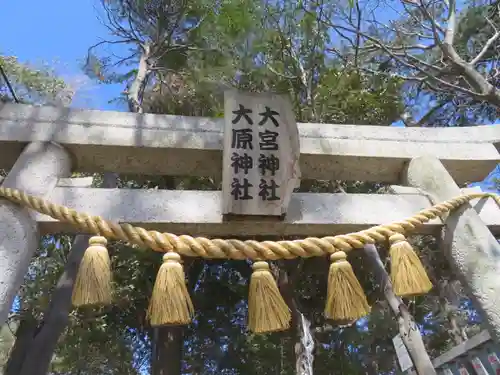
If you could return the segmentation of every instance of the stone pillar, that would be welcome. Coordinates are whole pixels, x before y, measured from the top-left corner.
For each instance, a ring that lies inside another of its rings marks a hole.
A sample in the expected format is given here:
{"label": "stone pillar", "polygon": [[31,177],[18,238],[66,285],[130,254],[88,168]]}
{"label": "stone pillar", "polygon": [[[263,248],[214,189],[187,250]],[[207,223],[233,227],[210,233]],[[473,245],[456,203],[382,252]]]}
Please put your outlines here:
{"label": "stone pillar", "polygon": [[[0,199],[0,321],[3,325],[6,320],[15,297],[22,283],[32,257],[38,246],[39,240],[39,235],[36,222],[29,210],[4,199]],[[71,176],[71,159],[69,153],[62,147],[52,142],[32,142],[25,148],[7,176],[3,181],[2,186],[21,190],[29,194],[43,197],[50,193],[56,185],[59,178]]]}
{"label": "stone pillar", "polygon": [[[475,306],[481,314],[492,337],[495,341],[500,342],[500,245],[472,207],[468,203],[446,217],[442,240],[442,249],[450,262],[454,271],[462,283]],[[406,182],[411,186],[419,188],[429,194],[431,200],[436,203],[453,198],[462,194],[460,189],[441,162],[437,158],[425,156],[413,159],[408,165],[406,173]]]}

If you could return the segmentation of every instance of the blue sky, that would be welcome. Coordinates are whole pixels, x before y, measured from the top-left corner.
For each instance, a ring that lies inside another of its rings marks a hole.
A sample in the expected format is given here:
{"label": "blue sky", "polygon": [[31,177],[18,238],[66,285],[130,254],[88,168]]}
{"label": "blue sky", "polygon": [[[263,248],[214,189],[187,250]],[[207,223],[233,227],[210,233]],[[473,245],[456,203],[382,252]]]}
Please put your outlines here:
{"label": "blue sky", "polygon": [[123,88],[121,85],[96,85],[85,78],[80,67],[89,47],[108,35],[108,31],[100,22],[97,17],[99,5],[98,0],[78,0],[74,1],[60,0],[16,0],[2,2],[2,10],[0,14],[0,23],[3,27],[3,31],[0,35],[0,54],[13,55],[23,62],[29,62],[37,65],[45,63],[55,67],[56,71],[64,77],[69,77],[69,81],[77,80],[86,82],[86,87],[77,92],[73,105],[77,107],[107,110],[126,110],[123,106],[116,103],[107,103],[118,96]]}

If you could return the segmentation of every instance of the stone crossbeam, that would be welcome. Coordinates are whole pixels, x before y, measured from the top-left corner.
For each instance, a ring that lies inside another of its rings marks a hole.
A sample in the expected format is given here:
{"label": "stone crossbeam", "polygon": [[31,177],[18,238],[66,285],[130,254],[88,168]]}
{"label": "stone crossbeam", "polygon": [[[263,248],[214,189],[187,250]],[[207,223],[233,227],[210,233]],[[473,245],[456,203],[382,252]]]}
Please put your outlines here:
{"label": "stone crossbeam", "polygon": [[[93,177],[78,177],[74,178],[59,178],[56,184],[57,187],[80,187],[78,188],[87,187],[91,187],[93,182]],[[0,184],[4,181],[4,177],[0,177]]]}
{"label": "stone crossbeam", "polygon": [[[0,146],[2,150],[0,168],[10,169],[24,147],[31,141],[55,141],[70,151],[74,158],[75,171],[90,172],[111,172],[159,175],[209,176],[220,179],[222,164],[223,119],[101,111],[48,107],[39,107],[16,104],[2,104],[0,108]],[[495,145],[500,142],[500,128],[496,126],[480,126],[464,128],[399,128],[378,126],[337,125],[308,123],[299,125],[301,155],[300,159],[303,178],[371,181],[397,183],[405,163],[417,156],[430,155],[439,158],[453,177],[458,183],[481,180],[500,162],[500,157]]]}
{"label": "stone crossbeam", "polygon": [[[47,199],[54,203],[60,204],[76,210],[118,222],[125,222],[151,229],[195,236],[222,237],[263,237],[270,236],[274,238],[296,236],[304,237],[343,234],[410,217],[418,211],[432,206],[429,200],[425,195],[410,192],[402,194],[328,194],[298,193],[293,195],[285,221],[224,221],[221,212],[221,191],[185,191],[126,189],[99,189],[71,187],[56,187]],[[500,233],[500,219],[497,205],[489,200],[471,201],[482,219],[494,233]],[[44,215],[37,214],[36,219],[42,233],[77,232],[71,225],[54,220]],[[419,229],[419,233],[434,233],[443,226],[441,220],[435,220]]]}

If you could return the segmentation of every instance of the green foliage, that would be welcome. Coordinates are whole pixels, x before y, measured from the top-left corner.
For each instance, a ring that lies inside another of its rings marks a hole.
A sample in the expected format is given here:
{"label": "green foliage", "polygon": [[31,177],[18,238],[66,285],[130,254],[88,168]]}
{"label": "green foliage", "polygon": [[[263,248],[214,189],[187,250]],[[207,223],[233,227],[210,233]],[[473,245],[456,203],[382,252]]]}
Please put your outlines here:
{"label": "green foliage", "polygon": [[41,318],[49,303],[50,295],[62,272],[66,260],[66,256],[71,246],[71,242],[72,238],[68,236],[59,236],[55,238],[52,236],[46,236],[42,238],[41,243],[33,260],[30,265],[29,271],[25,278],[25,282],[21,290],[19,297],[19,302],[24,311],[29,311],[32,316],[36,318]]}
{"label": "green foliage", "polygon": [[[479,2],[475,4],[465,8],[460,15],[456,35],[455,43],[457,51],[465,60],[470,60],[476,56],[481,51],[488,40],[496,31],[493,26],[500,21],[500,17],[497,10],[498,4],[492,4]],[[483,57],[483,63],[492,62],[498,60],[498,52],[499,44],[497,40],[489,49]]]}
{"label": "green foliage", "polygon": [[131,342],[122,331],[108,325],[107,319],[89,314],[91,316],[83,316],[72,324],[68,333],[63,337],[63,341],[56,352],[56,359],[52,362],[51,371],[54,374],[75,375],[88,374],[109,374],[138,375],[139,373],[133,366],[133,353],[131,349]]}
{"label": "green foliage", "polygon": [[[58,102],[68,104],[71,100],[73,94],[68,85],[62,79],[58,78],[52,70],[45,65],[41,70],[19,62],[15,56],[0,56],[0,64],[3,68],[19,99],[28,103],[33,103],[52,104]],[[13,100],[6,84],[0,76],[0,100],[9,101]]]}
{"label": "green foliage", "polygon": [[317,105],[321,114],[319,118],[320,122],[333,123],[372,124],[387,125],[398,119],[404,107],[399,99],[399,91],[401,87],[401,81],[396,79],[374,82],[367,76],[357,71],[342,71],[332,68],[321,73],[321,77],[317,87]]}

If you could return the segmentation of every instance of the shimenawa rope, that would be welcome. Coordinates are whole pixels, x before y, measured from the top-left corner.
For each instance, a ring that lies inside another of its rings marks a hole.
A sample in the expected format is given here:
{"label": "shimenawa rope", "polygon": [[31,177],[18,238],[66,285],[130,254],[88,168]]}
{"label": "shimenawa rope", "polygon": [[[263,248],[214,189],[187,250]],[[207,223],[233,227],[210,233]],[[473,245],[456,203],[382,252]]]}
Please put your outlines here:
{"label": "shimenawa rope", "polygon": [[298,257],[307,257],[331,255],[327,301],[325,312],[327,318],[342,321],[356,319],[367,314],[370,309],[360,285],[347,261],[347,251],[387,240],[391,243],[391,277],[397,294],[404,296],[416,295],[428,292],[432,286],[419,259],[403,235],[414,230],[418,227],[457,208],[473,199],[491,197],[500,205],[500,196],[490,193],[474,193],[460,196],[432,206],[404,220],[377,226],[354,233],[320,238],[313,237],[290,241],[263,241],[227,239],[211,239],[151,231],[124,223],[120,224],[105,220],[98,216],[91,216],[25,193],[16,189],[0,187],[0,196],[58,220],[70,223],[80,230],[99,236],[91,238],[91,245],[86,252],[79,271],[73,301],[76,306],[91,304],[109,303],[109,293],[111,281],[109,256],[102,251],[106,243],[104,238],[121,240],[166,253],[156,281],[148,314],[153,325],[188,323],[194,311],[184,280],[184,274],[179,255],[195,257],[222,259],[256,260],[250,284],[249,311],[250,328],[255,332],[269,332],[289,328],[290,313],[279,292],[274,278],[263,260],[291,259]]}

